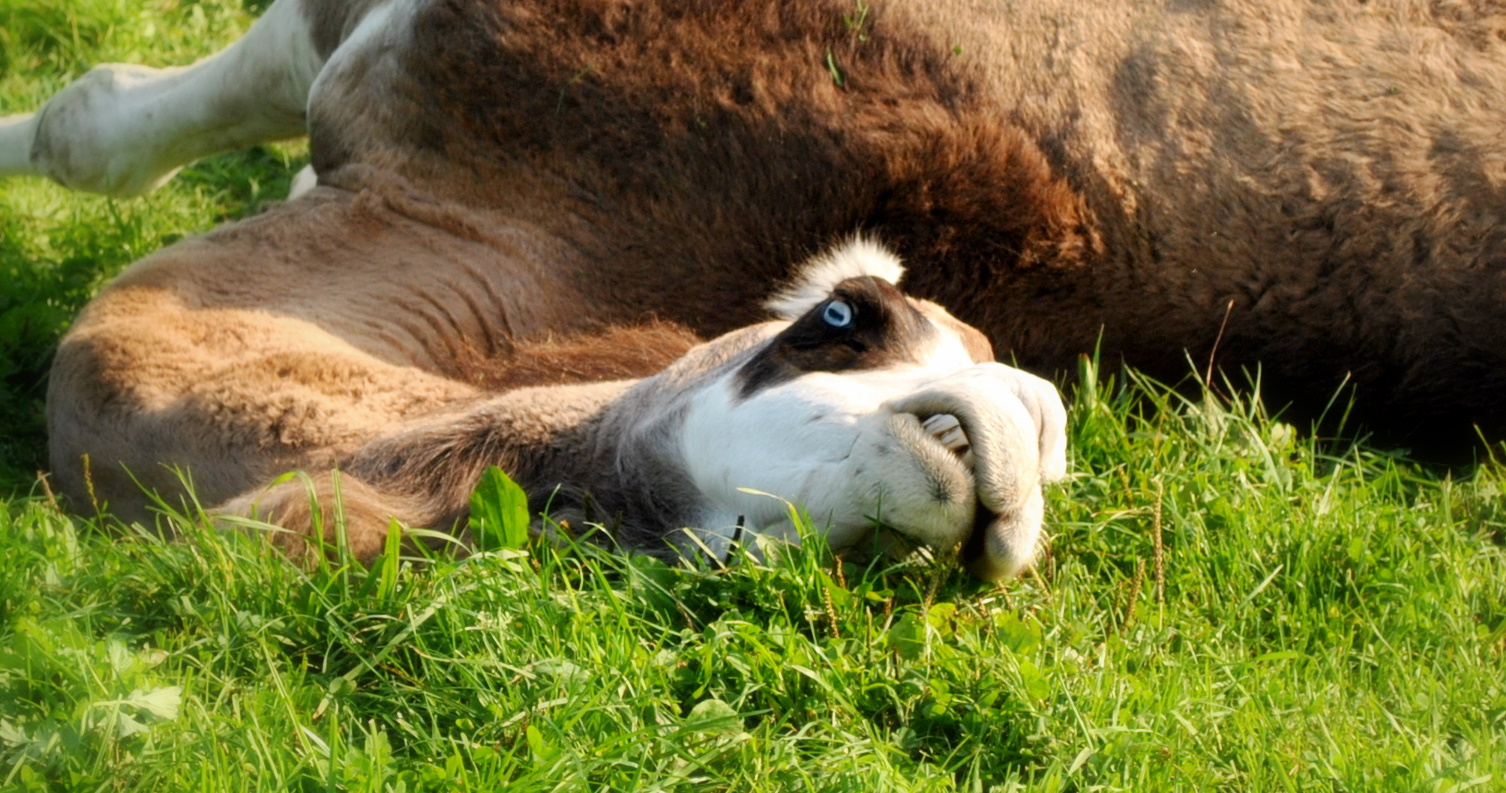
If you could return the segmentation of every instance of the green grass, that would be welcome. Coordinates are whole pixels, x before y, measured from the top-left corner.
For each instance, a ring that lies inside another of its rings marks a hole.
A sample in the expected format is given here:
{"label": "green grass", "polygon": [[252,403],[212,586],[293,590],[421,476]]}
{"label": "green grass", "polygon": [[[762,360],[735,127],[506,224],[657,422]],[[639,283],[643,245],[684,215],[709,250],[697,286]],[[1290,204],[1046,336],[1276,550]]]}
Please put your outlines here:
{"label": "green grass", "polygon": [[[122,201],[71,193],[41,180],[0,181],[0,494],[26,491],[46,460],[42,410],[46,371],[56,341],[70,320],[99,286],[129,263],[181,237],[257,211],[262,202],[284,198],[293,172],[305,162],[305,144],[260,147],[247,153],[209,158],[185,170],[170,184],[147,198]],[[82,0],[66,3],[0,0],[0,115],[35,110],[54,92],[96,63],[126,61],[161,66],[189,63],[234,40],[253,19],[236,4],[121,0]]]}
{"label": "green grass", "polygon": [[[1453,478],[1376,450],[1313,441],[1240,399],[1184,399],[1151,382],[1089,380],[1070,397],[1073,478],[1049,491],[1050,550],[1037,575],[990,587],[942,567],[839,564],[813,542],[766,565],[695,571],[578,548],[532,547],[414,565],[392,557],[369,571],[334,564],[306,573],[291,567],[254,537],[206,531],[200,515],[166,517],[185,537],[170,543],[110,520],[64,514],[32,482],[44,461],[40,406],[48,355],[71,315],[104,280],[138,256],[281,196],[302,150],[280,146],[206,161],[149,198],[117,203],[18,180],[0,185],[0,790],[652,790],[1506,790],[1506,466],[1491,462]],[[88,1],[67,6],[0,0],[0,112],[25,110],[95,60],[187,61],[231,39],[250,19],[238,5]]]}

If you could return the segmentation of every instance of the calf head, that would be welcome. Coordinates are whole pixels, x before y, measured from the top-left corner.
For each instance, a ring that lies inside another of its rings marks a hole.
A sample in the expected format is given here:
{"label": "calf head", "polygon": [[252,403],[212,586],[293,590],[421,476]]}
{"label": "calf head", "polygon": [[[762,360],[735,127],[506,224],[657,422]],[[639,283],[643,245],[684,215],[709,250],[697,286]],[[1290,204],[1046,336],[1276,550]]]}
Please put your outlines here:
{"label": "calf head", "polygon": [[[963,564],[978,577],[994,580],[1016,573],[1035,557],[1043,511],[1041,484],[1065,475],[1065,411],[1052,384],[994,361],[987,339],[934,304],[905,296],[893,284],[901,272],[896,259],[880,248],[859,242],[840,249],[806,269],[803,280],[770,304],[787,319],[739,331],[711,342],[687,360],[711,362],[675,406],[675,451],[698,500],[700,539],[715,552],[743,532],[777,533],[788,528],[788,508],[772,495],[803,505],[837,548],[854,545],[880,526],[943,551],[961,546]],[[663,375],[684,382],[674,367]]]}

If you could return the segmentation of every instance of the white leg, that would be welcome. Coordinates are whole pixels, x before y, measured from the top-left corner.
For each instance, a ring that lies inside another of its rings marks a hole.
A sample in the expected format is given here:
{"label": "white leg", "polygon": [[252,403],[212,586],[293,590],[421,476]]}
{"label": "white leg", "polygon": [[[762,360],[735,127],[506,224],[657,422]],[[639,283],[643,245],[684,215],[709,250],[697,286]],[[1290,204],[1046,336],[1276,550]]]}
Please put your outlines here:
{"label": "white leg", "polygon": [[98,66],[63,89],[37,113],[0,119],[0,176],[24,174],[46,176],[70,188],[119,196],[140,195],[160,185],[182,166],[204,156],[265,141],[304,135],[308,91],[323,65],[298,0],[277,0],[245,36],[223,51],[191,66],[163,69],[113,64]]}
{"label": "white leg", "polygon": [[0,117],[0,177],[35,173],[30,161],[30,151],[37,127],[37,114],[24,114]]}

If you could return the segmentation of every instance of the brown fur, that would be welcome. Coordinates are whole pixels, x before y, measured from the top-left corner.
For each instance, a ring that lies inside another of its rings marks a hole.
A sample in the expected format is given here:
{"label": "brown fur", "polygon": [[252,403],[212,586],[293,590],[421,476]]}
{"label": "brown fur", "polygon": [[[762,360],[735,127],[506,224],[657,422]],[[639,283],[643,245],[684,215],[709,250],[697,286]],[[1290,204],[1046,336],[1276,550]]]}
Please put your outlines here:
{"label": "brown fur", "polygon": [[710,334],[754,319],[757,302],[794,262],[835,236],[863,228],[896,246],[909,265],[908,290],[935,299],[989,334],[999,354],[1041,371],[1068,371],[1094,348],[1175,381],[1213,356],[1228,370],[1259,366],[1272,397],[1316,410],[1347,380],[1372,424],[1417,441],[1479,422],[1496,435],[1506,428],[1500,311],[1506,290],[1506,150],[1499,145],[1506,122],[1506,49],[1498,4],[1244,2],[1164,5],[1060,0],[980,10],[966,3],[876,4],[859,31],[849,25],[856,6],[834,1],[660,4],[617,0],[435,0],[417,16],[405,68],[372,83],[340,85],[354,101],[316,108],[311,120],[315,162],[334,184],[358,185],[338,170],[353,161],[394,169],[441,196],[499,218],[526,218],[577,247],[589,267],[558,270],[603,315],[655,314]]}
{"label": "brown fur", "polygon": [[659,372],[690,350],[700,339],[684,328],[664,322],[650,322],[632,327],[609,327],[598,333],[564,338],[550,337],[514,346],[499,354],[486,355],[472,348],[464,348],[457,357],[455,377],[488,391],[499,392],[525,387],[575,384],[639,378]]}
{"label": "brown fur", "polygon": [[164,463],[189,470],[203,503],[213,504],[248,490],[291,468],[323,469],[346,459],[386,428],[477,400],[492,388],[646,375],[679,356],[694,338],[665,323],[605,330],[591,340],[566,338],[599,326],[596,320],[568,305],[546,307],[526,285],[532,276],[549,285],[548,269],[529,265],[550,246],[536,245],[528,230],[493,227],[484,246],[404,216],[404,196],[320,191],[304,200],[200,238],[180,243],[138,263],[116,280],[80,317],[60,347],[49,388],[49,421],[55,473],[64,492],[84,494],[81,454],[91,453],[96,488],[125,517],[143,517],[144,502],[133,480],[164,493],[177,491],[176,475]]}
{"label": "brown fur", "polygon": [[497,390],[594,380],[643,373],[680,353],[691,340],[759,320],[761,303],[806,255],[858,229],[894,246],[909,265],[905,286],[986,331],[996,354],[1042,372],[1066,372],[1094,348],[1171,380],[1211,357],[1228,370],[1259,366],[1270,395],[1315,413],[1343,381],[1357,389],[1362,418],[1413,443],[1506,431],[1506,147],[1506,44],[1496,3],[1238,1],[1219,4],[1048,0],[981,11],[961,1],[874,5],[858,25],[853,4],[831,0],[660,3],[647,0],[429,0],[379,48],[338,48],[367,7],[305,0],[320,53],[333,55],[310,100],[311,148],[323,187],[308,197],[154,255],[132,267],[82,315],[59,351],[48,400],[55,467],[65,491],[83,493],[80,452],[94,453],[96,484],[128,514],[142,509],[130,477],[171,490],[163,462],[189,467],[207,502],[234,496],[290,467],[325,468],[350,459],[384,428],[485,403]]}

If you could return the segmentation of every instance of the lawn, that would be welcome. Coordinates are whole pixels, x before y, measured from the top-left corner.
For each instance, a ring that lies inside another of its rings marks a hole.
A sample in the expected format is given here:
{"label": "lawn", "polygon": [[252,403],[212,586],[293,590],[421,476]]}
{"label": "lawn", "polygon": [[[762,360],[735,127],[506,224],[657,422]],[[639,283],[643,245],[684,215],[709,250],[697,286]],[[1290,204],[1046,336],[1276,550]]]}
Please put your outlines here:
{"label": "lawn", "polygon": [[[174,543],[79,504],[62,511],[36,478],[46,461],[41,409],[48,356],[72,315],[106,279],[145,253],[281,198],[305,151],[297,142],[208,159],[148,198],[120,201],[72,194],[31,179],[0,182],[0,790],[952,790],[1506,790],[1506,464],[1443,472],[1361,444],[1312,439],[1226,387],[1188,397],[1127,373],[1085,366],[1083,383],[1068,394],[1073,476],[1048,492],[1049,551],[1033,576],[984,586],[945,566],[835,560],[818,542],[726,570],[684,569],[584,548],[535,546],[415,563],[390,556],[370,570],[333,562],[309,573],[292,567],[256,539],[207,531],[200,513],[163,515],[182,538]],[[233,40],[255,13],[231,2],[0,0],[0,113],[26,111],[95,62],[185,63]]]}

